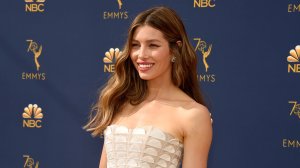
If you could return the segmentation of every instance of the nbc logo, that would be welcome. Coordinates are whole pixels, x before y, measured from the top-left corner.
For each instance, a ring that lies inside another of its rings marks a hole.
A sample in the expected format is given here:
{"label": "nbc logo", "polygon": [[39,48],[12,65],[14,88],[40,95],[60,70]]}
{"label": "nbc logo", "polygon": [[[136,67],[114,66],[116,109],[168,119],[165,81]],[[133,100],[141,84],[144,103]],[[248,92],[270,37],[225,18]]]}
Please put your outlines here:
{"label": "nbc logo", "polygon": [[105,52],[105,57],[103,59],[104,64],[105,62],[104,67],[104,72],[114,72],[115,68],[115,64],[116,60],[122,53],[123,52],[118,49],[119,48],[112,49],[114,48],[110,48],[109,51]]}
{"label": "nbc logo", "polygon": [[42,122],[41,120],[43,117],[42,108],[38,107],[38,105],[37,104],[31,105],[33,104],[29,104],[28,106],[24,108],[24,111],[22,115],[23,119],[23,127],[34,128],[40,128],[42,127],[41,122]]}
{"label": "nbc logo", "polygon": [[194,6],[192,7],[197,8],[212,8],[216,6],[215,4],[215,0],[194,0]]}
{"label": "nbc logo", "polygon": [[28,12],[44,12],[44,4],[45,0],[25,0],[25,11]]}
{"label": "nbc logo", "polygon": [[300,45],[297,45],[295,48],[295,49],[290,50],[289,54],[290,52],[290,54],[287,58],[288,63],[289,61],[288,68],[288,73],[292,72],[291,71],[295,73],[300,73],[300,63],[299,65],[300,59]]}
{"label": "nbc logo", "polygon": [[289,101],[290,104],[293,104],[293,107],[290,113],[290,116],[294,115],[298,117],[300,120],[300,104],[297,103],[297,101]]}

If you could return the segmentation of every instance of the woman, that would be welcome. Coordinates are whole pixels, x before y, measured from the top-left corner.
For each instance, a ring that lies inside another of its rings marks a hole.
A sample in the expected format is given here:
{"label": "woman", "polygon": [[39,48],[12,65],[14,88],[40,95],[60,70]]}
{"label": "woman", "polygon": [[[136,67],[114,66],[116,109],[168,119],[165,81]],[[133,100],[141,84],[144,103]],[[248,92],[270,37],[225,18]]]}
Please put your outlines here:
{"label": "woman", "polygon": [[140,13],[134,20],[129,29],[127,42],[120,57],[117,59],[115,72],[106,85],[100,94],[98,103],[94,107],[95,114],[91,115],[90,122],[84,127],[95,136],[100,135],[104,133],[105,140],[100,162],[100,168],[109,167],[141,167],[145,168],[164,167],[179,167],[181,160],[183,168],[206,168],[209,150],[212,138],[212,130],[210,114],[205,105],[198,86],[196,71],[196,67],[197,57],[188,39],[183,23],[176,13],[171,9],[164,7],[156,7]]}

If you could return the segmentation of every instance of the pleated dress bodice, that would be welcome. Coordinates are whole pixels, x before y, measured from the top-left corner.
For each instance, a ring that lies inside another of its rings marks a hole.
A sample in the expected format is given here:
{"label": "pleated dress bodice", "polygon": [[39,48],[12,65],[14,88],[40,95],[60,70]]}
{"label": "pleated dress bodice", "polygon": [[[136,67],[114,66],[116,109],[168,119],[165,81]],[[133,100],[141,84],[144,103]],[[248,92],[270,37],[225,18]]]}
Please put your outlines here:
{"label": "pleated dress bodice", "polygon": [[179,168],[183,153],[183,144],[176,138],[170,134],[165,132],[158,128],[151,126],[138,127],[131,129],[124,126],[118,125],[109,125],[104,132],[104,142],[107,158],[107,167],[110,168]]}

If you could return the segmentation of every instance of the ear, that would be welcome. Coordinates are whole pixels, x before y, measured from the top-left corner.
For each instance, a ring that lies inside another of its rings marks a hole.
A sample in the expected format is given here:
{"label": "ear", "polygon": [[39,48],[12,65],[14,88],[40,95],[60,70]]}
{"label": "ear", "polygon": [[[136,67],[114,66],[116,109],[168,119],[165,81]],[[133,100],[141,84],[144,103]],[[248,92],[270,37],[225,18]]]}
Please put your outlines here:
{"label": "ear", "polygon": [[178,41],[175,43],[179,46],[177,47],[182,47],[182,41]]}

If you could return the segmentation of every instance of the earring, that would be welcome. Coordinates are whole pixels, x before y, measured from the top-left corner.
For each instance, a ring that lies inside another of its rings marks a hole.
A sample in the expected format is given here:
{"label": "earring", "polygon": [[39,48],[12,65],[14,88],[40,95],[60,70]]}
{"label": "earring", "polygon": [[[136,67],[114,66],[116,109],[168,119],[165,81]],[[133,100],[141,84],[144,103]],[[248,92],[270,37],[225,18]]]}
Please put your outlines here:
{"label": "earring", "polygon": [[171,61],[172,62],[174,63],[176,61],[176,57],[174,56],[172,56]]}

